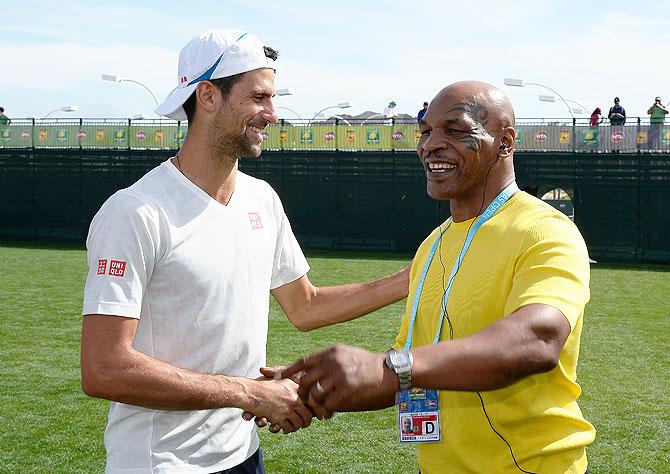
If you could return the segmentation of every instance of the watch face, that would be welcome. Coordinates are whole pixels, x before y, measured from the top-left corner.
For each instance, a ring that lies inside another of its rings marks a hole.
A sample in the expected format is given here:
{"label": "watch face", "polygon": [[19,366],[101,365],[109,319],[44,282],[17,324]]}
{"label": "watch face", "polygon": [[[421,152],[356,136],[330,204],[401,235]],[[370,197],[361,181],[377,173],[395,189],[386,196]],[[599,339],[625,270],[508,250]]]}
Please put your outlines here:
{"label": "watch face", "polygon": [[395,351],[390,354],[390,361],[394,368],[406,367],[410,365],[410,361],[408,353],[404,351]]}

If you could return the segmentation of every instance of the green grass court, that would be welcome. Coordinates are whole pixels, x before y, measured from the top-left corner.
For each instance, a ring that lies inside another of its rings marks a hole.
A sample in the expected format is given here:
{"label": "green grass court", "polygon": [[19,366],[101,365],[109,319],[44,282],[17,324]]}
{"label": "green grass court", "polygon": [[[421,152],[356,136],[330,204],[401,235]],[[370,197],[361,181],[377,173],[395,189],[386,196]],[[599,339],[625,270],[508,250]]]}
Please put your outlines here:
{"label": "green grass court", "polygon": [[[86,270],[85,251],[80,247],[0,244],[0,313],[3,319],[0,329],[0,473],[50,472],[55,473],[80,473],[103,472],[104,465],[103,431],[109,402],[87,398],[80,390],[79,367],[80,309]],[[592,267],[592,298],[586,312],[578,377],[584,393],[579,402],[586,416],[597,428],[597,439],[588,451],[591,473],[670,473],[670,302],[670,266],[598,264]],[[314,423],[309,429],[286,436],[261,433],[268,473],[417,473],[413,448],[398,443],[393,409],[380,412],[338,415],[330,421]],[[276,305],[271,306],[268,363],[288,363],[306,353],[340,342],[357,345],[373,350],[387,350],[395,335],[405,303],[399,303],[357,321],[304,334],[292,328]],[[309,275],[314,284],[323,285],[366,279],[395,271],[406,265],[411,257],[308,252],[312,270]]]}

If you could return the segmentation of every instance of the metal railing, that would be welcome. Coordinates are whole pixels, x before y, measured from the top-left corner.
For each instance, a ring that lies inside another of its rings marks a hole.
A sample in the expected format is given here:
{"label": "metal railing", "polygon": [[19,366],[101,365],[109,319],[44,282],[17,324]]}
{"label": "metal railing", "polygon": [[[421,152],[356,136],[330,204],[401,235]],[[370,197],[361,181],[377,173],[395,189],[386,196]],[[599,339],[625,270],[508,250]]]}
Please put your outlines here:
{"label": "metal railing", "polygon": [[[13,119],[10,125],[0,125],[0,148],[67,148],[108,149],[176,149],[181,146],[188,130],[187,123],[163,119]],[[516,149],[520,151],[613,152],[670,152],[670,126],[663,123],[650,123],[649,118],[629,117],[625,125],[610,125],[606,119],[596,126],[590,126],[589,119],[553,118],[518,119],[516,125],[517,132]],[[317,150],[366,151],[411,150],[416,148],[420,135],[418,123],[413,120],[383,119],[373,117],[369,119],[332,118],[324,121],[305,121],[284,119],[266,128],[263,148],[275,150]]]}

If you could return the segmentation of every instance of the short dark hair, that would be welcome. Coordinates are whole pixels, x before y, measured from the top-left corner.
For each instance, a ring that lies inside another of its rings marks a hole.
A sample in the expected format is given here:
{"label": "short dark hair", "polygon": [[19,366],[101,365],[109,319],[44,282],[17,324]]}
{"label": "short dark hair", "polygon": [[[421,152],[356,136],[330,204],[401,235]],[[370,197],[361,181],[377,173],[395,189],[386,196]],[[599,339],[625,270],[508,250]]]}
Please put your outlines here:
{"label": "short dark hair", "polygon": [[4,113],[4,110],[6,110],[2,107],[0,107],[0,113]]}
{"label": "short dark hair", "polygon": [[423,106],[427,106],[430,104],[427,102],[423,102]]}
{"label": "short dark hair", "polygon": [[[234,84],[240,80],[245,73],[241,73],[231,76],[210,80],[211,83],[218,87],[221,92],[223,97],[226,98],[230,93]],[[183,107],[188,121],[191,122],[195,115],[196,102],[195,97],[195,90],[188,99],[184,102]],[[266,57],[275,61],[276,61],[279,55],[279,52],[270,47],[264,45],[264,52]]]}

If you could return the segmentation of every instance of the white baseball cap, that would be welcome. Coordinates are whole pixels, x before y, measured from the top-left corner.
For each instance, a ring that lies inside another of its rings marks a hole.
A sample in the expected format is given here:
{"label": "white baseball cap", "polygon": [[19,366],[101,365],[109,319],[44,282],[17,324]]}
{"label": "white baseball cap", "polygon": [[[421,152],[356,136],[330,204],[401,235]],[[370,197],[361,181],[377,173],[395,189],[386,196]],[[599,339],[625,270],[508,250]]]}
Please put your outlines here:
{"label": "white baseball cap", "polygon": [[182,104],[191,96],[200,81],[222,78],[262,68],[274,69],[273,60],[266,57],[263,44],[257,37],[240,30],[228,29],[224,30],[209,30],[193,38],[180,52],[178,70],[178,86],[154,112],[176,120],[187,120]]}

